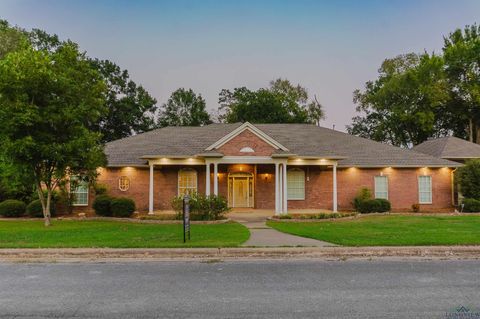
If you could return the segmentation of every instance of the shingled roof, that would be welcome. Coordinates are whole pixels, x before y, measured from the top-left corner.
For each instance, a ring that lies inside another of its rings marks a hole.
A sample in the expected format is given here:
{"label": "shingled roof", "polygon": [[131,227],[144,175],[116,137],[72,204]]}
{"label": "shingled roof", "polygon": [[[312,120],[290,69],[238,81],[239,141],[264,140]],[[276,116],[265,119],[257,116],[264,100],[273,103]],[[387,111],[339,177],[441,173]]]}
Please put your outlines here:
{"label": "shingled roof", "polygon": [[428,140],[418,145],[413,148],[414,151],[419,152],[433,156],[438,158],[459,160],[475,158],[480,158],[480,145],[455,137],[445,137],[433,139]]}
{"label": "shingled roof", "polygon": [[[452,167],[460,166],[460,164],[428,155],[358,137],[341,132],[308,124],[255,124],[256,127],[273,139],[288,148],[288,153],[301,157],[310,157],[339,159],[339,167],[349,167],[353,166],[362,167],[422,167],[426,166],[435,167],[447,166]],[[205,154],[208,147],[226,135],[239,127],[242,123],[232,124],[213,124],[200,127],[166,127],[107,143],[105,149],[109,166],[131,166],[146,165],[147,161],[141,157],[151,156],[179,158],[186,157],[194,157],[199,154]]]}

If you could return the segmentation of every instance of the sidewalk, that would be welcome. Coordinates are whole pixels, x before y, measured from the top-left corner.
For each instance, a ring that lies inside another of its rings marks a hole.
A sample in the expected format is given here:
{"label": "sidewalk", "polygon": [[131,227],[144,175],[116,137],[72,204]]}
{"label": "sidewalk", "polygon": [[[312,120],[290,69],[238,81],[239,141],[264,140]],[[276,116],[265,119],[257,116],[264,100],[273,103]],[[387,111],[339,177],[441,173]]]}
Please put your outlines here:
{"label": "sidewalk", "polygon": [[241,246],[252,247],[323,247],[336,246],[335,244],[313,239],[283,233],[271,228],[266,225],[266,219],[272,215],[268,212],[256,211],[258,212],[233,212],[228,214],[229,218],[247,227],[250,232],[250,238]]}

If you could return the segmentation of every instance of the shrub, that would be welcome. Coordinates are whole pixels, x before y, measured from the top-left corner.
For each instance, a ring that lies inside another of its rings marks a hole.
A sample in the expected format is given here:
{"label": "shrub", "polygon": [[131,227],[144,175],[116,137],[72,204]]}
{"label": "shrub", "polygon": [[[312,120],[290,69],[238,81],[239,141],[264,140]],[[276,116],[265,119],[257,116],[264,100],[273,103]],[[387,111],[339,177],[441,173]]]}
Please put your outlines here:
{"label": "shrub", "polygon": [[[36,199],[27,205],[26,210],[27,214],[31,217],[35,217],[40,218],[44,217],[43,214],[43,209],[41,203],[39,199]],[[56,211],[55,208],[55,201],[52,200],[50,210],[50,214],[52,217],[55,216]]]}
{"label": "shrub", "polygon": [[356,196],[353,201],[353,205],[356,210],[358,211],[362,210],[363,206],[364,206],[363,203],[364,202],[371,199],[372,197],[372,195],[370,189],[363,187],[365,188],[362,188],[358,191]]}
{"label": "shrub", "polygon": [[463,206],[464,204],[463,211],[466,212],[480,212],[480,200],[473,199],[469,198],[464,198],[462,202]]}
{"label": "shrub", "polygon": [[414,212],[416,213],[420,211],[420,204],[416,203],[411,206],[413,211]]}
{"label": "shrub", "polygon": [[0,215],[6,217],[19,217],[25,214],[26,209],[26,205],[24,202],[17,200],[9,199],[11,200],[6,200],[0,203]]}
{"label": "shrub", "polygon": [[369,200],[364,200],[359,202],[358,204],[357,211],[360,213],[364,214],[377,212],[380,213],[387,212],[390,210],[391,206],[390,202],[388,200],[382,199],[367,199]]}
{"label": "shrub", "polygon": [[105,195],[100,195],[96,196],[92,206],[95,211],[96,215],[101,216],[112,216],[112,212],[111,207],[112,198],[110,196],[103,194]]}
{"label": "shrub", "polygon": [[[191,220],[216,220],[223,219],[225,214],[229,211],[228,204],[227,200],[221,196],[212,195],[208,196],[201,195],[201,194],[196,193],[191,195],[189,203],[190,205],[190,216]],[[177,219],[183,219],[183,196],[173,197],[171,204],[177,215]]]}
{"label": "shrub", "polygon": [[278,215],[277,218],[280,219],[292,219],[292,215],[286,214],[281,214],[283,215]]}
{"label": "shrub", "polygon": [[475,160],[470,160],[465,163],[465,166],[459,168],[456,172],[455,176],[459,185],[459,191],[467,198],[480,200],[480,159],[473,159]]}
{"label": "shrub", "polygon": [[136,208],[134,200],[125,197],[122,197],[118,198],[112,198],[110,206],[113,218],[114,217],[131,217],[135,211]]}
{"label": "shrub", "polygon": [[107,194],[108,189],[107,185],[98,183],[95,183],[93,186],[94,191],[96,196],[100,195],[104,195]]}

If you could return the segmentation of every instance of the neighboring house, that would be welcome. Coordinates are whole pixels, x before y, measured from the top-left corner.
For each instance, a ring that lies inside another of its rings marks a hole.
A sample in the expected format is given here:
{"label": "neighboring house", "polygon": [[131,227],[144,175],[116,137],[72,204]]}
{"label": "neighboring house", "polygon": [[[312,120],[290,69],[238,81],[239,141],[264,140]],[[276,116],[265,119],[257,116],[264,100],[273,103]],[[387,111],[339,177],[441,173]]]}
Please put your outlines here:
{"label": "neighboring house", "polygon": [[[455,137],[449,136],[451,137],[445,137],[433,139],[430,139],[414,147],[413,150],[419,152],[433,156],[437,158],[450,160],[461,163],[465,163],[467,160],[480,158],[480,145]],[[463,197],[459,191],[459,185],[454,185],[454,204],[458,204],[459,200],[461,201]]]}
{"label": "neighboring house", "polygon": [[[304,209],[352,210],[352,200],[362,186],[371,189],[375,197],[389,199],[394,210],[407,210],[416,202],[431,210],[452,209],[452,170],[462,164],[377,142],[329,129],[305,124],[263,124],[237,123],[232,124],[214,124],[201,127],[167,127],[107,143],[105,151],[108,158],[108,166],[99,170],[98,182],[108,185],[110,195],[130,197],[135,200],[139,211],[171,210],[172,197],[188,193],[217,194],[226,197],[231,207],[265,209],[273,210],[278,214]],[[89,208],[93,199],[92,193],[76,203]]]}

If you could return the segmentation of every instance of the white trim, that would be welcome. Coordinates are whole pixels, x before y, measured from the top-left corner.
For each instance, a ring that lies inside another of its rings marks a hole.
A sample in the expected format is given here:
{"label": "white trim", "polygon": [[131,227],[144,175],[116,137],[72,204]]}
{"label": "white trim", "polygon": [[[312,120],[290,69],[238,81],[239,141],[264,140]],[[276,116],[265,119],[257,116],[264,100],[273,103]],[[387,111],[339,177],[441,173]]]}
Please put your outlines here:
{"label": "white trim", "polygon": [[337,189],[337,164],[334,164],[333,167],[333,212],[337,212],[338,208],[338,204]]}
{"label": "white trim", "polygon": [[[89,185],[87,182],[83,181],[82,181],[76,186],[78,187],[74,190],[71,189],[70,184],[69,187],[69,192],[72,193],[77,194],[79,193],[77,190],[81,183],[86,183],[86,192],[82,193],[83,194],[87,193],[86,194],[86,203],[76,203],[74,202],[78,200],[78,198],[75,198],[75,200],[72,204],[72,206],[77,207],[84,207],[89,205],[90,186]],[[71,176],[70,179],[74,178],[78,178],[78,176]]]}
{"label": "white trim", "polygon": [[336,160],[322,159],[310,159],[296,158],[294,159],[288,159],[287,164],[290,165],[294,165],[298,166],[303,165],[333,165],[337,163],[337,161]]}
{"label": "white trim", "polygon": [[151,163],[149,170],[149,210],[148,214],[151,215],[155,214],[154,213],[154,207],[153,201],[154,191],[154,187],[153,182],[154,184],[154,177],[153,179],[154,173],[154,167]]}
{"label": "white trim", "polygon": [[199,159],[191,157],[192,158],[180,159],[162,158],[151,160],[148,161],[149,165],[205,165],[206,161],[203,159]]}
{"label": "white trim", "polygon": [[259,129],[249,122],[242,123],[243,124],[208,147],[205,149],[208,151],[219,148],[238,135],[246,130],[252,131],[251,132],[256,135],[263,140],[276,149],[280,149],[284,151],[288,151],[288,149],[284,146]]}
{"label": "white trim", "polygon": [[209,196],[210,194],[210,188],[211,184],[210,177],[210,163],[207,163],[206,166],[206,187],[205,192],[206,196]]}
{"label": "white trim", "polygon": [[[234,193],[235,185],[235,178],[247,178],[247,186],[246,190],[247,194],[247,207],[237,207],[240,208],[253,208],[255,200],[255,185],[254,181],[255,175],[249,172],[238,172],[234,173],[229,173],[227,177],[228,193],[228,201],[229,207],[236,208],[235,203],[235,191]],[[250,198],[250,193],[252,194],[251,199]],[[230,180],[232,185],[230,186]],[[229,197],[231,193],[231,198]]]}
{"label": "white trim", "polygon": [[218,196],[218,164],[216,163],[214,163],[214,195],[217,196]]}
{"label": "white trim", "polygon": [[283,203],[283,208],[282,212],[283,214],[287,214],[288,212],[288,199],[287,180],[287,164],[283,162],[282,167],[283,187],[283,193],[282,197]]}
{"label": "white trim", "polygon": [[278,215],[280,214],[280,207],[279,203],[280,199],[279,184],[279,163],[275,163],[275,214]]}

